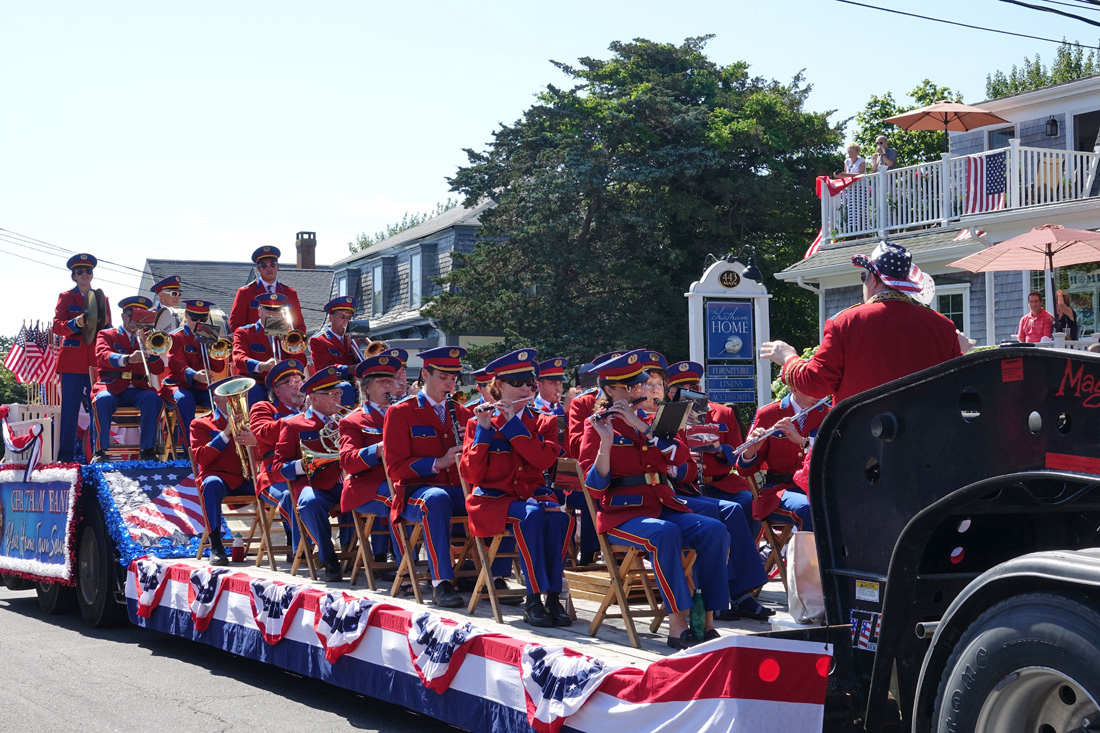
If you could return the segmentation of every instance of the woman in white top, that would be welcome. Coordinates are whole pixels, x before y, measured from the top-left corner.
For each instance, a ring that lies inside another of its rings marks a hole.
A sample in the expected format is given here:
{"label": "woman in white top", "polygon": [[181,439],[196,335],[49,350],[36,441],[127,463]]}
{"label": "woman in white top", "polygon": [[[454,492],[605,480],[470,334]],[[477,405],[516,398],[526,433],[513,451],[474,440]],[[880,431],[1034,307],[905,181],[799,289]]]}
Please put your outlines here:
{"label": "woman in white top", "polygon": [[848,156],[844,160],[844,171],[845,175],[861,175],[866,173],[866,162],[864,157],[860,155],[860,146],[852,142],[847,148]]}

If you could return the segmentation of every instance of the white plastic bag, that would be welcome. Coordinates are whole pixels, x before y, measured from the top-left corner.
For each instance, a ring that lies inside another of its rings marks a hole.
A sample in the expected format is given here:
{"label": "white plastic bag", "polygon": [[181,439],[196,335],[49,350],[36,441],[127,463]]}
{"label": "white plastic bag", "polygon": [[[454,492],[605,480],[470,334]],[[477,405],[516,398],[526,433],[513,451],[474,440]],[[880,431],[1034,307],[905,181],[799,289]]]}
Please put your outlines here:
{"label": "white plastic bag", "polygon": [[787,547],[787,554],[790,612],[795,621],[802,624],[820,623],[824,618],[825,612],[822,585],[814,534],[810,532],[795,531]]}

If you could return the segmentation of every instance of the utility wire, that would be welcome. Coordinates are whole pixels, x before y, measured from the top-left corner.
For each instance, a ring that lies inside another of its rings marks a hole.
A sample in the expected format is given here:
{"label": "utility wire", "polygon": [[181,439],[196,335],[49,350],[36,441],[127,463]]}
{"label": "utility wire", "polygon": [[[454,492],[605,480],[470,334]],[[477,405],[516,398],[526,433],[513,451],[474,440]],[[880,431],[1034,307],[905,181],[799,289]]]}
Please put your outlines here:
{"label": "utility wire", "polygon": [[1070,2],[1064,2],[1060,0],[1042,0],[1042,1],[1052,5],[1058,5],[1083,10],[1091,10],[1100,12],[1100,6],[1094,5],[1090,3]]}
{"label": "utility wire", "polygon": [[1079,15],[1065,11],[1043,6],[1017,0],[999,0],[1002,2],[1019,6],[1047,13],[1051,13],[1070,18],[1095,26],[1100,27],[1100,21],[1089,19]]}
{"label": "utility wire", "polygon": [[878,6],[849,0],[836,0],[837,2],[899,15],[910,17],[988,32],[1049,42],[1060,45],[1064,43],[1071,46],[1096,50],[1100,50],[1100,46],[1093,46],[1072,42],[1053,39],[997,29],[975,25],[928,16]]}

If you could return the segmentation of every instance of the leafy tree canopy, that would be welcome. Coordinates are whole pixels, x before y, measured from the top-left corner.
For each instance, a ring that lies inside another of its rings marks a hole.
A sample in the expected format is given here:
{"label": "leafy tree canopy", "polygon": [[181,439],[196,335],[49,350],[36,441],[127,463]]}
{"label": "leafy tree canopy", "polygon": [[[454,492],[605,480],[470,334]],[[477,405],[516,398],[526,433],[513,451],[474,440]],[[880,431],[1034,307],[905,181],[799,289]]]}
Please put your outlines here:
{"label": "leafy tree canopy", "polygon": [[[757,263],[767,277],[798,259],[816,233],[818,213],[814,176],[835,168],[842,131],[823,114],[803,109],[810,88],[799,74],[787,84],[750,75],[746,62],[718,65],[704,55],[705,36],[674,45],[640,39],[610,44],[610,59],[581,58],[577,66],[553,62],[577,83],[570,88],[548,87],[518,121],[497,130],[485,151],[466,150],[469,161],[449,182],[470,207],[489,197],[498,205],[482,215],[484,242],[460,259],[462,265],[441,279],[445,291],[427,309],[445,331],[504,334],[503,342],[470,355],[476,361],[524,344],[580,362],[613,348],[646,346],[677,360],[687,356],[686,289],[702,274],[707,254],[739,253],[745,245],[756,244]],[[811,293],[769,278],[773,335],[798,343],[816,340],[816,311]]]}
{"label": "leafy tree canopy", "polygon": [[868,159],[868,172],[870,172],[870,161],[875,149],[875,140],[880,134],[888,136],[890,146],[898,151],[898,166],[905,166],[939,160],[945,148],[943,131],[905,131],[884,119],[943,100],[962,102],[962,95],[925,79],[907,95],[913,100],[912,104],[899,104],[890,92],[880,95],[872,95],[864,109],[857,114],[855,120],[857,128],[853,141],[861,147],[862,153]]}
{"label": "leafy tree canopy", "polygon": [[990,100],[1065,82],[1071,81],[1100,73],[1100,54],[1090,50],[1087,56],[1081,46],[1070,43],[1064,39],[1057,50],[1053,64],[1048,69],[1042,62],[1038,53],[1033,60],[1025,57],[1021,66],[1013,65],[1011,70],[1007,75],[999,69],[986,77],[986,95]]}
{"label": "leafy tree canopy", "polygon": [[445,202],[437,204],[435,210],[419,213],[415,212],[411,213],[405,212],[401,221],[395,224],[387,225],[385,229],[372,235],[362,233],[356,236],[355,240],[347,243],[348,249],[353,254],[362,251],[391,237],[401,232],[419,225],[457,206],[459,202],[448,197]]}

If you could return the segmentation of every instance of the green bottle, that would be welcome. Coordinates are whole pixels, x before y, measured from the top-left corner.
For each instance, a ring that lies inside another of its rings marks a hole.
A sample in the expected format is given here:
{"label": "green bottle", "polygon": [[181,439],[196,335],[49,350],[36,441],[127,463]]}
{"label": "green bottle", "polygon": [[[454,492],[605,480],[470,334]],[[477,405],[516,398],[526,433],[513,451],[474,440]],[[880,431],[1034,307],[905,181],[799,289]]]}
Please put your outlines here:
{"label": "green bottle", "polygon": [[706,613],[703,595],[701,590],[697,588],[694,592],[693,597],[693,602],[690,617],[690,628],[694,636],[699,640],[703,640],[705,633],[705,619]]}

